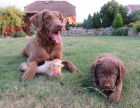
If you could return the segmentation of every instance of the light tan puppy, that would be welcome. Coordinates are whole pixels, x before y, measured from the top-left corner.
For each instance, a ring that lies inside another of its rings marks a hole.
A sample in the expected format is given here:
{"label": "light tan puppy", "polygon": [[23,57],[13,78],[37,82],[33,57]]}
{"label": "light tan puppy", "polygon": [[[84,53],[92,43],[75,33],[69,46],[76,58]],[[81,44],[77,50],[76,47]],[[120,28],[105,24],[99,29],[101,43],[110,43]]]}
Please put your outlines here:
{"label": "light tan puppy", "polygon": [[[63,65],[61,60],[59,59],[55,59],[51,61],[44,61],[46,62],[42,65],[37,67],[37,69],[36,73],[41,74],[46,74],[50,76],[51,77],[61,76],[62,75],[61,70],[61,68],[65,65]],[[19,66],[20,70],[25,71],[29,68],[28,64],[25,62],[23,63]]]}

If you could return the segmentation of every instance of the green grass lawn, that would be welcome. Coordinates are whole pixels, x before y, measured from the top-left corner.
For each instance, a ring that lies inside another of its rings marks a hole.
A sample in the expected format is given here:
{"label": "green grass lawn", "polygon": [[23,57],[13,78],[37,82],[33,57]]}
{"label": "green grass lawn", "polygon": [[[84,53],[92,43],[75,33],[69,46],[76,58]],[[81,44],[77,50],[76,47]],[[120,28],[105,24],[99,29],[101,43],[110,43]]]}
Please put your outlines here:
{"label": "green grass lawn", "polygon": [[[28,59],[20,54],[27,41],[27,38],[0,38],[0,108],[139,108],[140,106],[140,37],[103,36],[68,36],[63,38],[63,48],[64,52],[63,59],[72,61],[79,69],[81,73],[71,73],[65,69],[62,69],[63,76],[52,79],[47,76],[43,75],[36,75],[33,79],[26,82],[20,82],[19,80],[23,74],[18,68],[20,64]],[[90,71],[90,65],[98,56],[104,52],[111,53],[117,55],[124,63],[127,69],[127,73],[124,79],[124,85],[122,93],[122,100],[118,103],[109,102],[106,98],[97,92],[92,86],[92,79]]]}

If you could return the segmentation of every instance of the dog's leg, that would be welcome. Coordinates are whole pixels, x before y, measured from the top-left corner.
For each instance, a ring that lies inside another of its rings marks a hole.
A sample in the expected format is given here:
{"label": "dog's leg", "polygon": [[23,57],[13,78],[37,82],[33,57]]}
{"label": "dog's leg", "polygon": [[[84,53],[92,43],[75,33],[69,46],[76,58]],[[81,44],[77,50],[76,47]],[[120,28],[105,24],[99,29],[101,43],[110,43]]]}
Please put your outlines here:
{"label": "dog's leg", "polygon": [[33,78],[34,77],[36,73],[37,67],[38,66],[36,61],[31,61],[33,62],[27,62],[29,66],[28,69],[27,69],[22,77],[22,81],[26,81]]}
{"label": "dog's leg", "polygon": [[21,65],[19,67],[20,70],[22,71],[26,71],[28,69],[29,65],[25,62],[21,63]]}
{"label": "dog's leg", "polygon": [[79,72],[79,70],[75,67],[73,63],[69,61],[62,61],[62,63],[64,66],[66,68],[72,72]]}
{"label": "dog's leg", "polygon": [[121,96],[122,88],[123,86],[122,81],[119,81],[116,85],[116,90],[114,92],[110,94],[109,99],[112,101],[116,101],[117,103],[120,99],[121,101]]}

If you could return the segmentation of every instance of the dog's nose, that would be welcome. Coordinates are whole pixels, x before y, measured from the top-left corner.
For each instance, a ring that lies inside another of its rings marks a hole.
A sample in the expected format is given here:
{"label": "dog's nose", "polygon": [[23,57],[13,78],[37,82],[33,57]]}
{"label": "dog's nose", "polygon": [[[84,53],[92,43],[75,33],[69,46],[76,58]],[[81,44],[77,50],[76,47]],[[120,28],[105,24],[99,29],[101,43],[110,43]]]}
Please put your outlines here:
{"label": "dog's nose", "polygon": [[62,29],[63,27],[63,25],[61,24],[56,24],[56,26],[58,29]]}

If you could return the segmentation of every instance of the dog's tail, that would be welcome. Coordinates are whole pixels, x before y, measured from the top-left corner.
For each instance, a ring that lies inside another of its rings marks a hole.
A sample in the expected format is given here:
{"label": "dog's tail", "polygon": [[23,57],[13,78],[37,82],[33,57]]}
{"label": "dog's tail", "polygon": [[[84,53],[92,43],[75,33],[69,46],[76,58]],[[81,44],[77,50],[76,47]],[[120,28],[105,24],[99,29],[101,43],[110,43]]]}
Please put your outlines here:
{"label": "dog's tail", "polygon": [[76,68],[72,62],[68,61],[62,61],[62,63],[66,69],[67,69],[72,72],[79,72],[77,73],[81,72]]}

